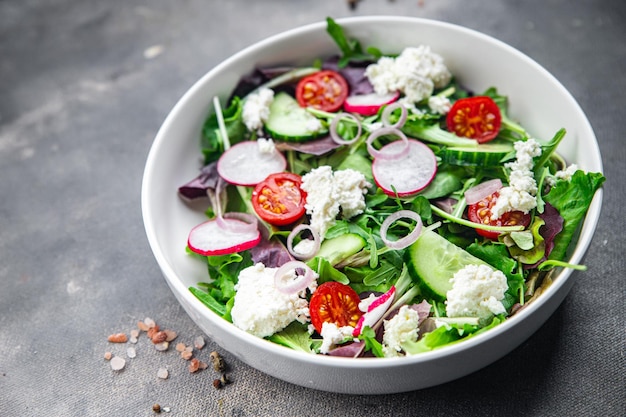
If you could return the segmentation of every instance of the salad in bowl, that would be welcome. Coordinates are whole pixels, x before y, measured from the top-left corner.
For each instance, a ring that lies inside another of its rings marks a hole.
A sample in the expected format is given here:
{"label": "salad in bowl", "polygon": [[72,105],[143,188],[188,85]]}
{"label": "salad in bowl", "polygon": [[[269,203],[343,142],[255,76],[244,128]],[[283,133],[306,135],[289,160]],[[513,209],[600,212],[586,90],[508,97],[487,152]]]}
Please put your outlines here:
{"label": "salad in bowl", "polygon": [[509,98],[494,85],[478,92],[463,84],[447,67],[445,57],[424,43],[389,52],[348,37],[341,25],[329,18],[325,29],[337,46],[337,55],[313,58],[308,66],[258,67],[240,79],[224,103],[216,96],[202,128],[200,148],[203,164],[198,176],[181,185],[178,191],[184,201],[206,200],[206,220],[189,230],[187,252],[207,265],[207,278],[188,289],[212,311],[243,331],[293,349],[313,354],[360,358],[412,356],[461,342],[498,326],[533,302],[551,283],[554,272],[564,268],[585,269],[568,261],[569,249],[593,199],[605,179],[600,172],[586,172],[559,154],[559,144],[568,138],[566,128],[557,129],[551,137],[535,137],[509,114]]}
{"label": "salad in bowl", "polygon": [[431,20],[393,16],[371,16],[322,21],[283,32],[249,46],[212,68],[183,95],[166,118],[149,152],[142,187],[142,210],[148,241],[168,286],[194,322],[220,346],[254,368],[291,383],[332,392],[358,394],[395,393],[437,385],[468,374],[490,364],[518,346],[544,323],[571,289],[599,217],[604,179],[598,146],[591,126],[571,94],[550,74],[530,58],[498,40],[467,28]]}

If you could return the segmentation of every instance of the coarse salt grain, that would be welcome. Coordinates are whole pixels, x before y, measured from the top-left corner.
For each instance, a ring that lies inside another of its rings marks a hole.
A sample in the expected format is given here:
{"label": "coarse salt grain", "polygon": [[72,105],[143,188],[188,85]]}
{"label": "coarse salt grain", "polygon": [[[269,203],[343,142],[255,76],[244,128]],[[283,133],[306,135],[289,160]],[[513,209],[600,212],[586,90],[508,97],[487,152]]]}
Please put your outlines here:
{"label": "coarse salt grain", "polygon": [[171,330],[166,329],[166,330],[162,331],[166,334],[166,341],[170,342],[177,338],[177,333]]}
{"label": "coarse salt grain", "polygon": [[167,350],[169,346],[169,342],[164,341],[160,343],[157,343],[154,345],[156,350],[159,351],[165,351]]}
{"label": "coarse salt grain", "polygon": [[169,373],[167,369],[165,368],[159,368],[159,369],[157,373],[157,377],[161,379],[167,379],[169,375]]}
{"label": "coarse salt grain", "polygon": [[113,357],[110,361],[111,368],[115,371],[117,371],[122,370],[125,366],[126,362],[123,358],[116,356],[117,357]]}
{"label": "coarse salt grain", "polygon": [[134,329],[130,331],[130,336],[136,338],[139,336],[139,331],[136,329]]}
{"label": "coarse salt grain", "polygon": [[128,341],[126,334],[122,333],[118,333],[108,336],[108,341],[112,343],[124,343]]}
{"label": "coarse salt grain", "polygon": [[185,350],[186,346],[184,343],[180,342],[181,343],[177,343],[175,349],[179,352],[183,352]]}
{"label": "coarse salt grain", "polygon": [[108,351],[104,353],[104,359],[108,361],[109,359],[110,361],[112,357],[112,353]]}
{"label": "coarse salt grain", "polygon": [[130,358],[135,358],[136,356],[136,351],[134,347],[128,347],[127,350],[127,356]]}
{"label": "coarse salt grain", "polygon": [[149,326],[142,321],[138,321],[137,325],[138,327],[141,331],[147,331],[149,330]]}
{"label": "coarse salt grain", "polygon": [[154,320],[148,317],[146,317],[143,322],[149,327],[147,328],[151,328],[156,326],[156,324]]}
{"label": "coarse salt grain", "polygon": [[201,350],[205,345],[205,341],[203,337],[201,336],[197,336],[194,341],[194,345],[196,349]]}

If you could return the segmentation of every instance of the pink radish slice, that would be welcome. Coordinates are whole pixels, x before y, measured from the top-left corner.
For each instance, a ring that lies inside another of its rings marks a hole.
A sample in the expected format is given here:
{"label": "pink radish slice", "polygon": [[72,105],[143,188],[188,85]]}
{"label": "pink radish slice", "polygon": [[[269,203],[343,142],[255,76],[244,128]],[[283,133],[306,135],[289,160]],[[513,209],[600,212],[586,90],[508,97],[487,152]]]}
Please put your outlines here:
{"label": "pink radish slice", "polygon": [[253,186],[261,182],[269,175],[275,173],[282,172],[286,169],[287,163],[283,155],[275,149],[266,152],[262,150],[256,141],[246,141],[234,145],[222,154],[217,164],[217,169],[220,176],[229,183],[237,185],[249,186]]}
{"label": "pink radish slice", "polygon": [[378,297],[369,305],[366,313],[361,316],[353,332],[353,336],[356,337],[360,335],[364,327],[367,326],[371,327],[383,316],[394,300],[395,292],[395,286],[393,286],[386,292]]}
{"label": "pink radish slice", "polygon": [[[437,163],[436,158],[432,150],[424,144],[414,139],[408,139],[409,144],[408,149],[404,154],[397,158],[391,159],[375,158],[372,164],[372,171],[375,182],[385,193],[391,196],[407,197],[415,194],[428,186],[435,176],[437,169]],[[407,144],[400,141],[395,141],[384,146],[380,151],[394,154]]]}
{"label": "pink radish slice", "polygon": [[209,220],[196,226],[190,231],[187,244],[192,251],[201,255],[206,256],[222,255],[234,253],[249,249],[257,245],[261,240],[261,235],[258,229],[250,229],[249,224],[237,219],[231,218],[223,218],[219,222],[215,219]]}
{"label": "pink radish slice", "polygon": [[370,116],[376,114],[382,106],[396,101],[400,96],[399,92],[392,92],[394,93],[382,94],[373,93],[358,95],[352,95],[347,97],[344,103],[344,110],[348,112],[355,113],[365,116]]}

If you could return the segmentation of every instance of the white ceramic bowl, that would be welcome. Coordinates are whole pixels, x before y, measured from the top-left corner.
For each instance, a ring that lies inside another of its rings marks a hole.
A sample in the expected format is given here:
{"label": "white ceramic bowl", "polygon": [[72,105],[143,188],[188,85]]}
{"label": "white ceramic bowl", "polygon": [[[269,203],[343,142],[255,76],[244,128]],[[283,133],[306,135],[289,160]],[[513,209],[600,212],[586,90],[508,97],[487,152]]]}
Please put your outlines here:
{"label": "white ceramic bowl", "polygon": [[[519,345],[541,326],[560,304],[572,286],[571,270],[564,270],[541,297],[521,312],[492,330],[461,343],[411,357],[371,359],[351,359],[301,353],[252,336],[217,316],[202,304],[188,291],[188,287],[206,279],[206,266],[184,253],[188,231],[205,218],[202,210],[193,210],[177,196],[177,187],[196,176],[201,163],[199,137],[205,117],[212,109],[212,98],[217,95],[224,102],[240,77],[258,66],[287,63],[308,64],[315,58],[338,53],[335,45],[326,32],[326,22],[319,22],[276,35],[252,45],[216,66],[192,86],[174,107],[159,131],[147,159],[142,188],[142,210],[149,244],[171,290],[195,323],[220,346],[254,368],[283,380],[306,387],[340,393],[363,394],[397,393],[429,387],[467,375],[501,358]],[[472,30],[441,22],[416,18],[378,16],[338,19],[349,36],[359,39],[363,46],[375,45],[385,52],[400,52],[404,47],[425,44],[444,57],[446,64],[463,84],[478,92],[493,85],[510,98],[510,114],[524,124],[535,137],[547,140],[562,126],[569,131],[559,150],[566,159],[589,171],[602,172],[602,162],[594,133],[585,115],[573,97],[553,76],[530,58],[502,42]],[[579,263],[592,238],[600,212],[602,194],[601,190],[596,196],[589,211],[576,247],[571,256],[571,263]]]}

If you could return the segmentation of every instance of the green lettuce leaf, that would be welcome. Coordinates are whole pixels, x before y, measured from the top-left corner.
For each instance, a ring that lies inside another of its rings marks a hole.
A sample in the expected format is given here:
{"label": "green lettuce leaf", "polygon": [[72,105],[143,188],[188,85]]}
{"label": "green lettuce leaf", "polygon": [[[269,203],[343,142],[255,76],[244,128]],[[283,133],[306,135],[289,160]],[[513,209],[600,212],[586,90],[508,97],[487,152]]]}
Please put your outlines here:
{"label": "green lettuce leaf", "polygon": [[[201,147],[204,157],[205,165],[209,163],[217,160],[224,151],[224,140],[220,132],[217,116],[214,112],[206,120],[203,126],[201,138]],[[234,97],[228,107],[222,110],[226,130],[230,144],[234,144],[243,140],[247,130],[242,121],[241,114],[243,110],[243,105],[239,97]]]}

